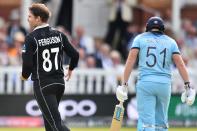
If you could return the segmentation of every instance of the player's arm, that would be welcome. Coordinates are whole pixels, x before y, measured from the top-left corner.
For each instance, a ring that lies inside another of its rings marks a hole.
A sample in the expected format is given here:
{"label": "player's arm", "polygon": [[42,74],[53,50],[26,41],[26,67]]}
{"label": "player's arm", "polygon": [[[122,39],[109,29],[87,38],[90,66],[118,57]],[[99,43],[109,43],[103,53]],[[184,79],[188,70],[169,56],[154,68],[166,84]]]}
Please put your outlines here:
{"label": "player's arm", "polygon": [[135,37],[133,41],[129,41],[131,42],[130,45],[132,45],[131,49],[128,56],[125,66],[123,77],[123,84],[127,83],[132,70],[136,61],[139,51],[141,46],[140,41],[142,39],[140,35],[139,35]]}
{"label": "player's arm", "polygon": [[33,56],[35,48],[33,45],[34,43],[32,42],[34,42],[32,38],[30,36],[26,36],[24,46],[22,50],[22,62],[23,60],[22,65],[22,72],[21,79],[23,80],[27,80],[31,74],[32,73],[33,63]]}
{"label": "player's arm", "polygon": [[185,90],[182,94],[181,96],[181,100],[184,104],[185,103],[189,105],[192,105],[194,103],[195,99],[196,93],[195,89],[191,88],[190,89],[190,85],[188,73],[186,69],[186,67],[183,61],[181,56],[178,54],[174,54],[173,56],[173,60],[175,64],[178,69],[181,76],[184,81],[185,85]]}
{"label": "player's arm", "polygon": [[125,66],[123,77],[123,81],[121,86],[118,86],[117,90],[116,88],[116,96],[119,101],[124,102],[126,99],[127,101],[128,96],[127,96],[128,80],[130,75],[136,61],[140,48],[140,41],[139,41],[140,39],[138,35],[132,42],[131,40],[132,44],[132,47],[129,53]]}
{"label": "player's arm", "polygon": [[69,65],[69,70],[72,70],[77,66],[79,58],[79,54],[77,50],[72,46],[67,37],[63,34],[61,34],[63,41],[63,48],[65,52],[71,59]]}
{"label": "player's arm", "polygon": [[176,42],[175,42],[173,39],[171,48],[172,52],[172,59],[176,66],[181,76],[184,81],[185,82],[189,82],[189,78],[188,73],[186,69],[186,67],[182,58],[180,54],[180,52]]}
{"label": "player's arm", "polygon": [[125,66],[123,78],[123,82],[126,83],[127,83],[132,70],[135,64],[139,51],[139,49],[137,48],[132,48],[129,53]]}
{"label": "player's arm", "polygon": [[63,48],[65,52],[71,59],[69,65],[67,74],[65,75],[66,79],[67,82],[70,78],[72,74],[72,70],[77,66],[79,58],[79,54],[76,49],[72,46],[67,37],[63,34],[60,36],[62,36],[63,42]]}
{"label": "player's arm", "polygon": [[185,82],[189,82],[189,78],[188,73],[186,69],[186,67],[180,54],[173,54],[173,60],[181,76],[184,81]]}
{"label": "player's arm", "polygon": [[121,86],[118,86],[117,90],[116,88],[116,95],[117,99],[121,102],[123,102],[128,99],[127,92],[128,88],[127,90],[128,86],[128,80],[134,65],[136,61],[138,55],[139,49],[134,48],[130,50],[125,66],[123,77],[123,82]]}

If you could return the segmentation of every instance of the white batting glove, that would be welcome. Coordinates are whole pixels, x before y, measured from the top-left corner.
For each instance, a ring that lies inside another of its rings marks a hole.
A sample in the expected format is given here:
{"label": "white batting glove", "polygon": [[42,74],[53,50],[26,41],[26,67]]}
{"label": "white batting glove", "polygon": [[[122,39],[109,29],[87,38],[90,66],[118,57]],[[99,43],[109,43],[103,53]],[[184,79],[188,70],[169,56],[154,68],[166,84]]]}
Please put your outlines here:
{"label": "white batting glove", "polygon": [[191,106],[194,102],[195,101],[196,91],[192,88],[191,88],[189,84],[191,83],[187,82],[185,84],[185,90],[182,94],[181,96],[181,100],[183,103],[187,103],[186,104]]}
{"label": "white batting glove", "polygon": [[184,90],[184,91],[181,95],[181,99],[182,103],[186,103],[186,90]]}
{"label": "white batting glove", "polygon": [[128,99],[128,94],[127,96],[128,93],[127,88],[129,88],[125,85],[121,85],[123,86],[118,86],[116,91],[116,95],[117,99],[121,102],[123,102]]}
{"label": "white batting glove", "polygon": [[190,88],[188,92],[188,96],[186,100],[187,105],[191,105],[189,106],[193,105],[193,104],[195,100],[196,95],[196,91],[192,88]]}

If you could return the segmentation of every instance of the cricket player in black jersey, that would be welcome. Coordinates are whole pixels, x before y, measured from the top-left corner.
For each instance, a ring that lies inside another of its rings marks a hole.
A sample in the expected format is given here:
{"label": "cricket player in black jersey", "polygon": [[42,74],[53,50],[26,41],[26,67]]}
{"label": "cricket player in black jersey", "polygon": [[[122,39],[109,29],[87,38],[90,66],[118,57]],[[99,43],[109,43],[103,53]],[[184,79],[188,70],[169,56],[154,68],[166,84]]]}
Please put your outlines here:
{"label": "cricket player in black jersey", "polygon": [[28,22],[32,30],[32,32],[26,36],[25,43],[24,47],[22,51],[22,59],[23,59],[21,80],[27,80],[30,75],[33,82],[34,94],[43,115],[45,127],[46,131],[70,131],[62,122],[58,108],[59,103],[64,92],[65,87],[64,80],[64,73],[62,65],[63,65],[63,50],[71,58],[68,71],[66,76],[68,81],[72,75],[72,70],[76,67],[78,62],[79,56],[78,52],[73,48],[68,39],[64,34],[50,27],[47,23],[48,19],[50,16],[50,12],[48,8],[44,4],[34,3],[29,8]]}

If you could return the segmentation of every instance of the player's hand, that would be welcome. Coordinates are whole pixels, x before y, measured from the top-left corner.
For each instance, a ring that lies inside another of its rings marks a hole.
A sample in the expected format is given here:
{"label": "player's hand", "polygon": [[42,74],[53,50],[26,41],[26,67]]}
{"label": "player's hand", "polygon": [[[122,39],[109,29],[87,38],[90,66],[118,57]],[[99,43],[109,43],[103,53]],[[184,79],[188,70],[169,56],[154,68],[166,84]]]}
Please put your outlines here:
{"label": "player's hand", "polygon": [[184,89],[184,91],[181,96],[181,101],[184,103],[186,103],[187,93],[189,91],[187,91],[190,87],[190,83],[189,82],[185,82]]}
{"label": "player's hand", "polygon": [[25,81],[29,78],[24,78],[21,74],[20,78],[21,80]]}
{"label": "player's hand", "polygon": [[193,88],[190,87],[190,83],[188,82],[186,82],[185,85],[185,90],[182,94],[181,96],[181,100],[182,102],[187,104],[188,105],[192,105],[193,104],[195,100],[196,92]]}
{"label": "player's hand", "polygon": [[123,86],[118,86],[116,91],[116,95],[117,99],[121,102],[123,102],[128,99],[128,87],[125,85],[121,85]]}
{"label": "player's hand", "polygon": [[69,81],[72,74],[72,70],[70,70],[68,69],[66,76],[65,74],[66,81]]}

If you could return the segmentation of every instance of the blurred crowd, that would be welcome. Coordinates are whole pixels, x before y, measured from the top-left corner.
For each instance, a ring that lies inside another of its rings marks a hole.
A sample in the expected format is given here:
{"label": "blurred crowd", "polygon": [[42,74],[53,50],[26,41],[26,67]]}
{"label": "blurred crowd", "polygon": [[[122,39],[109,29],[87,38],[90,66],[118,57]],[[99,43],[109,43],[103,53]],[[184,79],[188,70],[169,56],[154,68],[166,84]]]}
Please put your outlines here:
{"label": "blurred crowd", "polygon": [[[133,40],[139,33],[144,32],[145,26],[146,25],[142,26],[137,23],[133,23],[132,19],[132,14],[128,14],[128,10],[135,4],[132,0],[116,0],[117,4],[112,2],[116,1],[112,0],[108,2],[112,12],[110,16],[109,22],[108,29],[104,38],[95,38],[87,34],[83,26],[77,26],[72,33],[74,36],[67,30],[63,26],[59,26],[55,27],[60,31],[66,34],[74,47],[79,51],[80,57],[78,67],[81,68],[95,68],[110,69],[112,68],[119,72],[123,71],[124,64],[131,46]],[[21,50],[23,46],[25,38],[29,31],[22,26],[19,21],[19,17],[17,14],[11,13],[9,21],[6,21],[2,18],[0,18],[0,66],[14,66],[21,65]],[[189,19],[183,19],[182,22],[181,32],[177,37],[172,33],[171,28],[167,27],[166,33],[175,39],[180,49],[185,62],[187,66],[192,68],[197,67],[197,25]],[[65,53],[65,65],[69,62]],[[125,13],[120,10],[124,8]],[[130,9],[129,12],[133,13]],[[124,1],[126,3],[120,3]],[[117,14],[113,14],[114,11]],[[127,14],[129,17],[127,19]]]}

